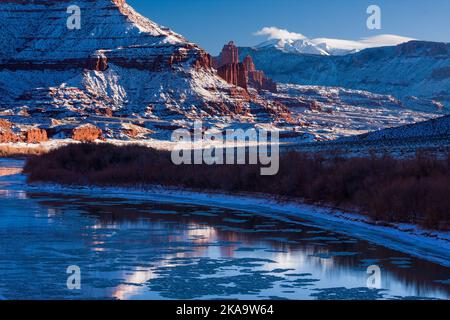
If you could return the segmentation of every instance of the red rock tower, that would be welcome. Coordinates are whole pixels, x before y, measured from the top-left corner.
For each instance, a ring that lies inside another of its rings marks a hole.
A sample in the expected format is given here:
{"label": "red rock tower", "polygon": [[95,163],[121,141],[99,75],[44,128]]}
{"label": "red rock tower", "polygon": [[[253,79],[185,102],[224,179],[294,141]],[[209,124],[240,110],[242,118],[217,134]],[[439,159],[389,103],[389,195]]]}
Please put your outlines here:
{"label": "red rock tower", "polygon": [[248,72],[255,71],[256,69],[255,65],[251,56],[249,55],[248,55],[244,58],[243,62],[246,67]]}
{"label": "red rock tower", "polygon": [[231,41],[223,47],[221,55],[221,61],[220,66],[227,65],[225,64],[239,63],[239,52],[237,47],[235,46],[233,41]]}
{"label": "red rock tower", "polygon": [[239,62],[239,52],[233,41],[231,41],[224,46],[219,57],[213,59],[213,65],[218,71],[219,76],[229,83],[246,89],[250,86],[258,90],[267,90],[273,92],[277,91],[276,83],[265,77],[264,72],[257,70],[252,58],[249,54],[244,58],[243,63]]}

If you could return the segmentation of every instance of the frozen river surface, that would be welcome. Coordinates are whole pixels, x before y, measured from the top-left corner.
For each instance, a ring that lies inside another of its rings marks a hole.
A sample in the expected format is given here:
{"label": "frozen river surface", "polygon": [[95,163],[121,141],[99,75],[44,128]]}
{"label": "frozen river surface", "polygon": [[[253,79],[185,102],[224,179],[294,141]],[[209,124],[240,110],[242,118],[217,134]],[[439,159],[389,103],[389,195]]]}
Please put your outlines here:
{"label": "frozen river surface", "polygon": [[[290,222],[253,213],[197,205],[173,204],[101,196],[94,193],[74,194],[34,190],[29,192],[24,177],[20,172],[23,161],[0,159],[0,297],[4,299],[243,299],[383,299],[450,298],[450,272],[448,268],[345,235],[324,230],[299,220]],[[69,290],[67,268],[74,265],[80,269],[80,289]],[[379,288],[372,288],[378,273],[372,276],[367,273],[369,265],[374,270],[379,269]]]}

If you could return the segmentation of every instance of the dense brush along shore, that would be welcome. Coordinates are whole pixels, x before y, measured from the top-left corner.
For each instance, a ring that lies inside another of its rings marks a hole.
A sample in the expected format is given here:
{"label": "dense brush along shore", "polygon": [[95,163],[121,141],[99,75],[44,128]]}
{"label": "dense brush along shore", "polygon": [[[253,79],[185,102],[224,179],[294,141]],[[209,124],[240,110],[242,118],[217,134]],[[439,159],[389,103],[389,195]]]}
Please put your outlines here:
{"label": "dense brush along shore", "polygon": [[291,152],[281,153],[280,170],[276,176],[260,176],[260,165],[185,165],[177,166],[172,163],[169,151],[159,151],[140,146],[118,146],[106,144],[72,144],[42,155],[29,158],[24,169],[29,182],[41,182],[68,185],[123,186],[157,185],[202,190],[209,190],[229,192],[254,192],[299,199],[308,203],[332,205],[342,209],[357,211],[377,221],[413,223],[428,228],[443,230],[449,230],[450,209],[450,157],[439,159],[431,155],[419,154],[414,159],[394,159],[390,157],[348,158],[337,156],[325,156]]}

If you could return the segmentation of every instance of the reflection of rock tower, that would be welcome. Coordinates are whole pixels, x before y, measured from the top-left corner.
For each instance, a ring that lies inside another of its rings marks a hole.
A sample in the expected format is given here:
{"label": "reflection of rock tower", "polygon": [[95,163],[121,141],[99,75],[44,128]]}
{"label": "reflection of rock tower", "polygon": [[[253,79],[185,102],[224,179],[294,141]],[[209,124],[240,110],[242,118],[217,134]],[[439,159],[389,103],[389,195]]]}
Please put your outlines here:
{"label": "reflection of rock tower", "polygon": [[276,83],[270,79],[266,78],[263,71],[256,70],[255,65],[251,56],[246,56],[242,64],[239,61],[239,52],[233,41],[231,41],[224,46],[219,57],[213,60],[213,65],[218,71],[219,76],[231,84],[247,89],[248,86],[252,87],[258,90],[267,90],[273,92],[277,91]]}

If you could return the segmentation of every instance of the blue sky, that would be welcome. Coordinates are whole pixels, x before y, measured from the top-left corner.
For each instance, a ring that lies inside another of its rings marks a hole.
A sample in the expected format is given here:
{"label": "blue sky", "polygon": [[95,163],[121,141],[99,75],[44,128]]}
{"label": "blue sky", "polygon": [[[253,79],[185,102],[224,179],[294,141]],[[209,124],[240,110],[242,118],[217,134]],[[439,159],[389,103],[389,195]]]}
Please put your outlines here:
{"label": "blue sky", "polygon": [[[265,40],[264,36],[255,36],[254,33],[264,27],[276,27],[303,34],[309,38],[325,37],[352,40],[384,34],[394,34],[424,40],[450,42],[450,0],[307,0],[146,0],[128,0],[127,2],[141,13],[154,21],[170,28],[216,55],[226,41],[233,40],[240,46],[253,46]],[[370,4],[376,4],[382,9],[382,30],[369,30],[366,26],[367,15],[366,10]]]}

